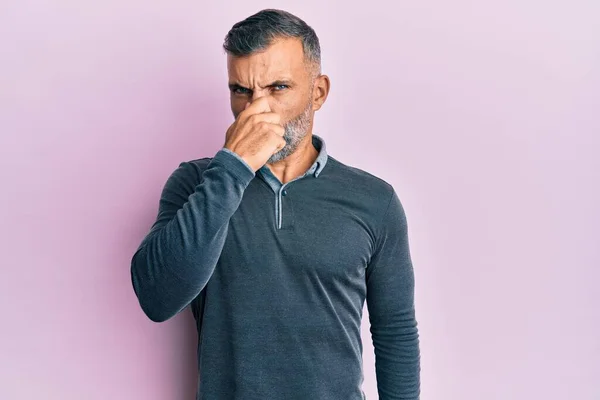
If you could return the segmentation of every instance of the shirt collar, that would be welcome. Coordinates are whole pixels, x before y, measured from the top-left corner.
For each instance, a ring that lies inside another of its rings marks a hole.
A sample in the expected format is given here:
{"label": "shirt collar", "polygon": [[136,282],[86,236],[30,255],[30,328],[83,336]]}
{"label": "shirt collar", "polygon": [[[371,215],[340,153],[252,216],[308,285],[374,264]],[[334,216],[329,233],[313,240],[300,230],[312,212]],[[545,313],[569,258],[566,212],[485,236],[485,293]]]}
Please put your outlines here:
{"label": "shirt collar", "polygon": [[312,134],[312,143],[319,153],[315,161],[309,170],[310,173],[314,173],[314,177],[318,177],[327,162],[328,156],[327,154],[325,141],[319,136],[315,134]]}

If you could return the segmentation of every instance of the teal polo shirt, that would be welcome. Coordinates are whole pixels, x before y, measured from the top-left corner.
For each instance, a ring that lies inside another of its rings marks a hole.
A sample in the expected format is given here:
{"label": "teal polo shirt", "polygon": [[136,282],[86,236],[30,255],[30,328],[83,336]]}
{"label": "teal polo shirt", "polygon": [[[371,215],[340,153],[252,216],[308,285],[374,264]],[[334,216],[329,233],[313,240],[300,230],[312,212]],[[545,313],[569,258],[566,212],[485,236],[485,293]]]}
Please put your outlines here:
{"label": "teal polo shirt", "polygon": [[378,392],[381,400],[418,399],[420,392],[420,350],[414,299],[414,274],[409,247],[406,215],[396,192],[389,183],[365,171],[345,164],[328,154],[323,138],[312,133],[312,143],[319,153],[313,165],[301,176],[282,184],[265,165],[255,173],[243,159],[228,149],[222,148],[213,156],[182,162],[169,177],[162,190],[157,218],[131,259],[132,285],[144,313],[154,322],[164,322],[190,306],[198,328],[197,356],[199,375],[196,400],[364,400],[361,331],[362,309],[366,301],[374,350]]}

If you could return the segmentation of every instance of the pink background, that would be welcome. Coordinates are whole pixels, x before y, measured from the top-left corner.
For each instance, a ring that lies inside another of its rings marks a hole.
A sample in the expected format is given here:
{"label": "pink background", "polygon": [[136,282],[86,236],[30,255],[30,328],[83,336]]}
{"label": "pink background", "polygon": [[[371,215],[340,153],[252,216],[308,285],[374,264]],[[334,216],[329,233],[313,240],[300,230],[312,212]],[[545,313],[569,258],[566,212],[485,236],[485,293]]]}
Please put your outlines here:
{"label": "pink background", "polygon": [[[180,161],[215,155],[233,118],[229,109],[223,37],[232,24],[265,7],[281,7],[299,15],[315,28],[322,43],[324,71],[331,76],[332,90],[327,103],[317,115],[315,132],[324,137],[331,155],[390,181],[398,191],[407,212],[417,284],[417,307],[422,349],[422,400],[600,399],[600,161],[600,3],[594,0],[548,1],[535,0],[382,2],[144,1],[14,1],[0,5],[0,81],[1,275],[0,398],[8,400],[139,400],[193,399],[196,386],[195,330],[189,309],[166,323],[156,324],[144,317],[131,288],[128,261],[155,218],[161,187]],[[371,342],[365,309],[363,325],[365,392],[370,400],[377,398]]]}

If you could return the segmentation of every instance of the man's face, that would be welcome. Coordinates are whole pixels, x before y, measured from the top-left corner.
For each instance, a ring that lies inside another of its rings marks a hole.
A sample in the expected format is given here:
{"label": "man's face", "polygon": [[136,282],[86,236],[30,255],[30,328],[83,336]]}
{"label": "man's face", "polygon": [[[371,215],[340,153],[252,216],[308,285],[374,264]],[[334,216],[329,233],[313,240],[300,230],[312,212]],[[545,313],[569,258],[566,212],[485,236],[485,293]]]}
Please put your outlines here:
{"label": "man's face", "polygon": [[236,57],[228,55],[227,61],[229,80],[231,108],[235,119],[245,108],[246,104],[250,103],[260,97],[268,96],[271,110],[281,115],[285,130],[284,138],[287,143],[285,147],[270,157],[267,163],[272,163],[283,159],[294,152],[302,140],[312,127],[313,109],[313,103],[312,99],[314,82],[309,69],[305,63],[302,42],[294,38],[276,40],[264,51],[244,57]]}

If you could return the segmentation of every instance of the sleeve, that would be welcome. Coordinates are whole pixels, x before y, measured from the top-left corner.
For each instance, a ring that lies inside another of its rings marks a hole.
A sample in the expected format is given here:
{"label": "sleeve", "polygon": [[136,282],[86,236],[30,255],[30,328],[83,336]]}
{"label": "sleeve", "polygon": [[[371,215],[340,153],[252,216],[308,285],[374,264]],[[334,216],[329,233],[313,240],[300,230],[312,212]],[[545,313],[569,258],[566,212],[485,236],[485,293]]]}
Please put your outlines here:
{"label": "sleeve", "polygon": [[226,152],[234,156],[235,157],[247,167],[250,171],[254,173],[254,171],[250,165],[239,155],[233,151],[228,149],[224,147],[220,150]]}
{"label": "sleeve", "polygon": [[213,272],[225,243],[230,218],[237,209],[247,186],[255,176],[254,172],[229,153],[219,150],[202,173],[201,183],[195,185],[197,173],[193,165],[188,162],[182,162],[165,183],[160,197],[158,215],[156,220],[132,257],[131,262],[131,279],[134,290],[143,311],[153,322],[163,322],[178,314],[198,296],[207,283]]}
{"label": "sleeve", "polygon": [[419,337],[415,313],[414,296],[414,273],[409,248],[407,222],[404,210],[396,193],[392,188],[392,195],[382,220],[376,240],[375,249],[366,270],[367,302],[371,332],[375,355],[375,366],[379,400],[418,400],[420,395],[420,358]]}

